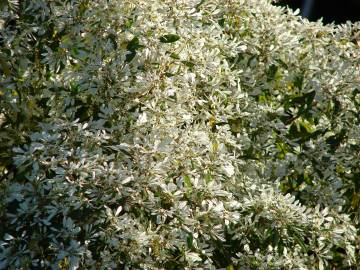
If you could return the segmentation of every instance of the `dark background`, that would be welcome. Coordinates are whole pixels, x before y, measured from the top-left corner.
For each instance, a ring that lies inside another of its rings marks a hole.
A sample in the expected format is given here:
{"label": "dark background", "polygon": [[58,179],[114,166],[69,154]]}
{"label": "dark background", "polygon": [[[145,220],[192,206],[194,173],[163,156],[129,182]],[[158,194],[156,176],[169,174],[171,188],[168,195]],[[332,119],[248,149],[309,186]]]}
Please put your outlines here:
{"label": "dark background", "polygon": [[311,21],[315,21],[323,17],[323,23],[330,23],[334,22],[337,24],[345,23],[348,20],[353,22],[360,21],[360,0],[303,0],[280,0],[277,5],[287,5],[293,9],[299,8],[302,12],[301,15],[305,16],[303,7],[304,7],[306,1],[312,1],[313,3],[311,10],[306,17]]}

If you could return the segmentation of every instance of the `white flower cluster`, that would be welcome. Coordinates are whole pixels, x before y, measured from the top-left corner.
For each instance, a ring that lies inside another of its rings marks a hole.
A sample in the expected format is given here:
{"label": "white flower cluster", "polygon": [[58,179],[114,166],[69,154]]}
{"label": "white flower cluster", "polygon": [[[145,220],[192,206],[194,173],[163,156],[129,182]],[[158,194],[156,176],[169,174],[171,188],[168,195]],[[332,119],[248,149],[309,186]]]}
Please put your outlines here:
{"label": "white flower cluster", "polygon": [[[301,19],[289,10],[273,6],[265,0],[161,0],[55,1],[24,1],[22,29],[4,27],[4,46],[13,56],[12,65],[17,68],[17,75],[3,73],[1,124],[7,137],[11,130],[22,130],[18,144],[10,140],[12,165],[0,163],[0,269],[303,269],[343,269],[359,264],[360,178],[359,159],[360,147],[360,70],[359,25],[326,26]],[[8,117],[25,111],[27,116],[10,125]]]}

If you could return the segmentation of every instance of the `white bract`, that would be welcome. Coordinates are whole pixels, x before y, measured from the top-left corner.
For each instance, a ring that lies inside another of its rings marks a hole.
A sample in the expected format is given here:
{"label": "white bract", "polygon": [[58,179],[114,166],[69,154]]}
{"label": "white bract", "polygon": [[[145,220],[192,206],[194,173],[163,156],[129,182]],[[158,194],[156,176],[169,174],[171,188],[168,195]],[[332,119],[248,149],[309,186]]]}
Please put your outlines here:
{"label": "white bract", "polygon": [[5,51],[0,53],[1,66],[0,115],[0,163],[0,269],[306,269],[345,269],[358,266],[360,206],[359,166],[360,122],[360,67],[359,24],[346,24],[338,27],[311,22],[296,16],[289,10],[273,6],[267,0],[157,0],[53,1],[23,1],[20,7],[11,0],[1,13],[7,22],[1,29]]}

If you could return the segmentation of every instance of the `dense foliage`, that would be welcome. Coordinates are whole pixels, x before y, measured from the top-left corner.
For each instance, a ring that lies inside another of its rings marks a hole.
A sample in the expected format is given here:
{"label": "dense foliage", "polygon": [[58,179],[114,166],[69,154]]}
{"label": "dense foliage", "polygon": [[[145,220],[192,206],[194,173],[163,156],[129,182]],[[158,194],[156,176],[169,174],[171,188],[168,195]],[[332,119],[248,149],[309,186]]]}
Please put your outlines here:
{"label": "dense foliage", "polygon": [[0,68],[0,269],[321,269],[356,269],[359,260],[360,184],[360,42],[359,25],[323,26],[321,22],[311,23],[282,8],[272,6],[268,0],[253,0],[23,0],[2,2],[0,21]]}

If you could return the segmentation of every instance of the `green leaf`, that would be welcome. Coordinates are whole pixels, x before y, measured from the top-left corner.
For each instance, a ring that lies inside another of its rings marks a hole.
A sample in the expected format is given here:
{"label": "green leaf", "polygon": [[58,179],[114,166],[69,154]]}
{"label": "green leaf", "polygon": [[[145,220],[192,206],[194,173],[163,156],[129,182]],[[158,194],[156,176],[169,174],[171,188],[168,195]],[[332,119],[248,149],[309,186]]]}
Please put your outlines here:
{"label": "green leaf", "polygon": [[225,18],[221,18],[223,19],[218,20],[218,24],[222,27],[224,27],[225,23]]}
{"label": "green leaf", "polygon": [[175,74],[169,72],[165,72],[165,76],[169,78],[174,76]]}
{"label": "green leaf", "polygon": [[228,122],[230,126],[231,131],[234,133],[240,133],[242,129],[243,125],[243,120],[241,118],[237,118],[235,119],[228,119]]}
{"label": "green leaf", "polygon": [[312,92],[309,92],[305,94],[304,95],[306,99],[306,104],[310,107],[312,104],[316,95],[316,92],[314,91],[310,91]]}
{"label": "green leaf", "polygon": [[183,178],[185,186],[191,193],[192,190],[192,184],[189,176],[188,175],[184,175]]}
{"label": "green leaf", "polygon": [[126,59],[125,62],[129,62],[128,63],[132,61],[136,55],[136,54],[135,50],[134,52],[131,52],[126,55]]}
{"label": "green leaf", "polygon": [[[295,139],[303,143],[313,137],[314,133],[315,131],[316,133],[316,127],[311,123],[306,120],[302,119],[298,119],[292,123],[289,129],[288,136],[288,138]],[[319,132],[315,134],[318,136],[320,132]]]}
{"label": "green leaf", "polygon": [[139,48],[143,48],[144,46],[139,44],[139,39],[138,37],[134,37],[127,45],[126,49],[131,53],[129,53],[126,55],[126,59],[125,62],[131,62],[134,58],[136,56],[136,52]]}
{"label": "green leaf", "polygon": [[173,34],[168,34],[166,35],[165,35],[161,37],[160,36],[160,40],[159,38],[160,42],[165,43],[172,43],[178,41],[180,38],[180,36]]}
{"label": "green leaf", "polygon": [[287,109],[291,107],[295,107],[299,106],[300,107],[298,115],[301,115],[309,111],[309,109],[311,109],[316,93],[315,91],[313,91],[300,95],[292,95],[285,98],[285,102],[284,105],[285,109]]}
{"label": "green leaf", "polygon": [[190,68],[193,68],[195,65],[193,62],[187,61],[181,61],[184,65]]}
{"label": "green leaf", "polygon": [[209,172],[205,174],[204,179],[205,177],[205,182],[208,184],[209,183],[213,180],[212,177],[211,173]]}
{"label": "green leaf", "polygon": [[116,35],[114,34],[110,34],[109,33],[108,38],[112,44],[114,48],[115,49],[119,48],[118,47],[116,39]]}
{"label": "green leaf", "polygon": [[142,47],[139,42],[139,38],[138,37],[134,37],[127,45],[127,50],[131,52],[135,52],[138,49]]}
{"label": "green leaf", "polygon": [[267,80],[270,81],[274,80],[277,72],[278,71],[278,67],[276,65],[272,64],[269,68],[267,72]]}
{"label": "green leaf", "polygon": [[127,19],[129,20],[126,20],[123,26],[124,26],[124,29],[129,29],[133,24],[133,20],[131,19]]}
{"label": "green leaf", "polygon": [[347,136],[347,132],[346,129],[342,129],[339,133],[329,137],[326,140],[326,142],[331,148],[330,152],[332,153],[336,152],[335,151],[340,145]]}
{"label": "green leaf", "polygon": [[186,238],[188,248],[192,248],[193,246],[193,236],[194,235],[190,234],[187,236],[187,240]]}
{"label": "green leaf", "polygon": [[308,249],[307,248],[303,240],[304,239],[302,239],[298,236],[295,234],[294,233],[293,237],[296,243],[299,244],[303,252],[307,252]]}
{"label": "green leaf", "polygon": [[341,109],[341,103],[335,98],[333,98],[334,107],[333,112],[333,116],[334,116],[338,115],[341,111],[342,107]]}
{"label": "green leaf", "polygon": [[302,74],[297,76],[296,76],[294,80],[294,86],[301,90],[303,86],[304,75]]}
{"label": "green leaf", "polygon": [[180,56],[179,55],[175,53],[171,53],[170,56],[172,58],[178,60],[180,59]]}

